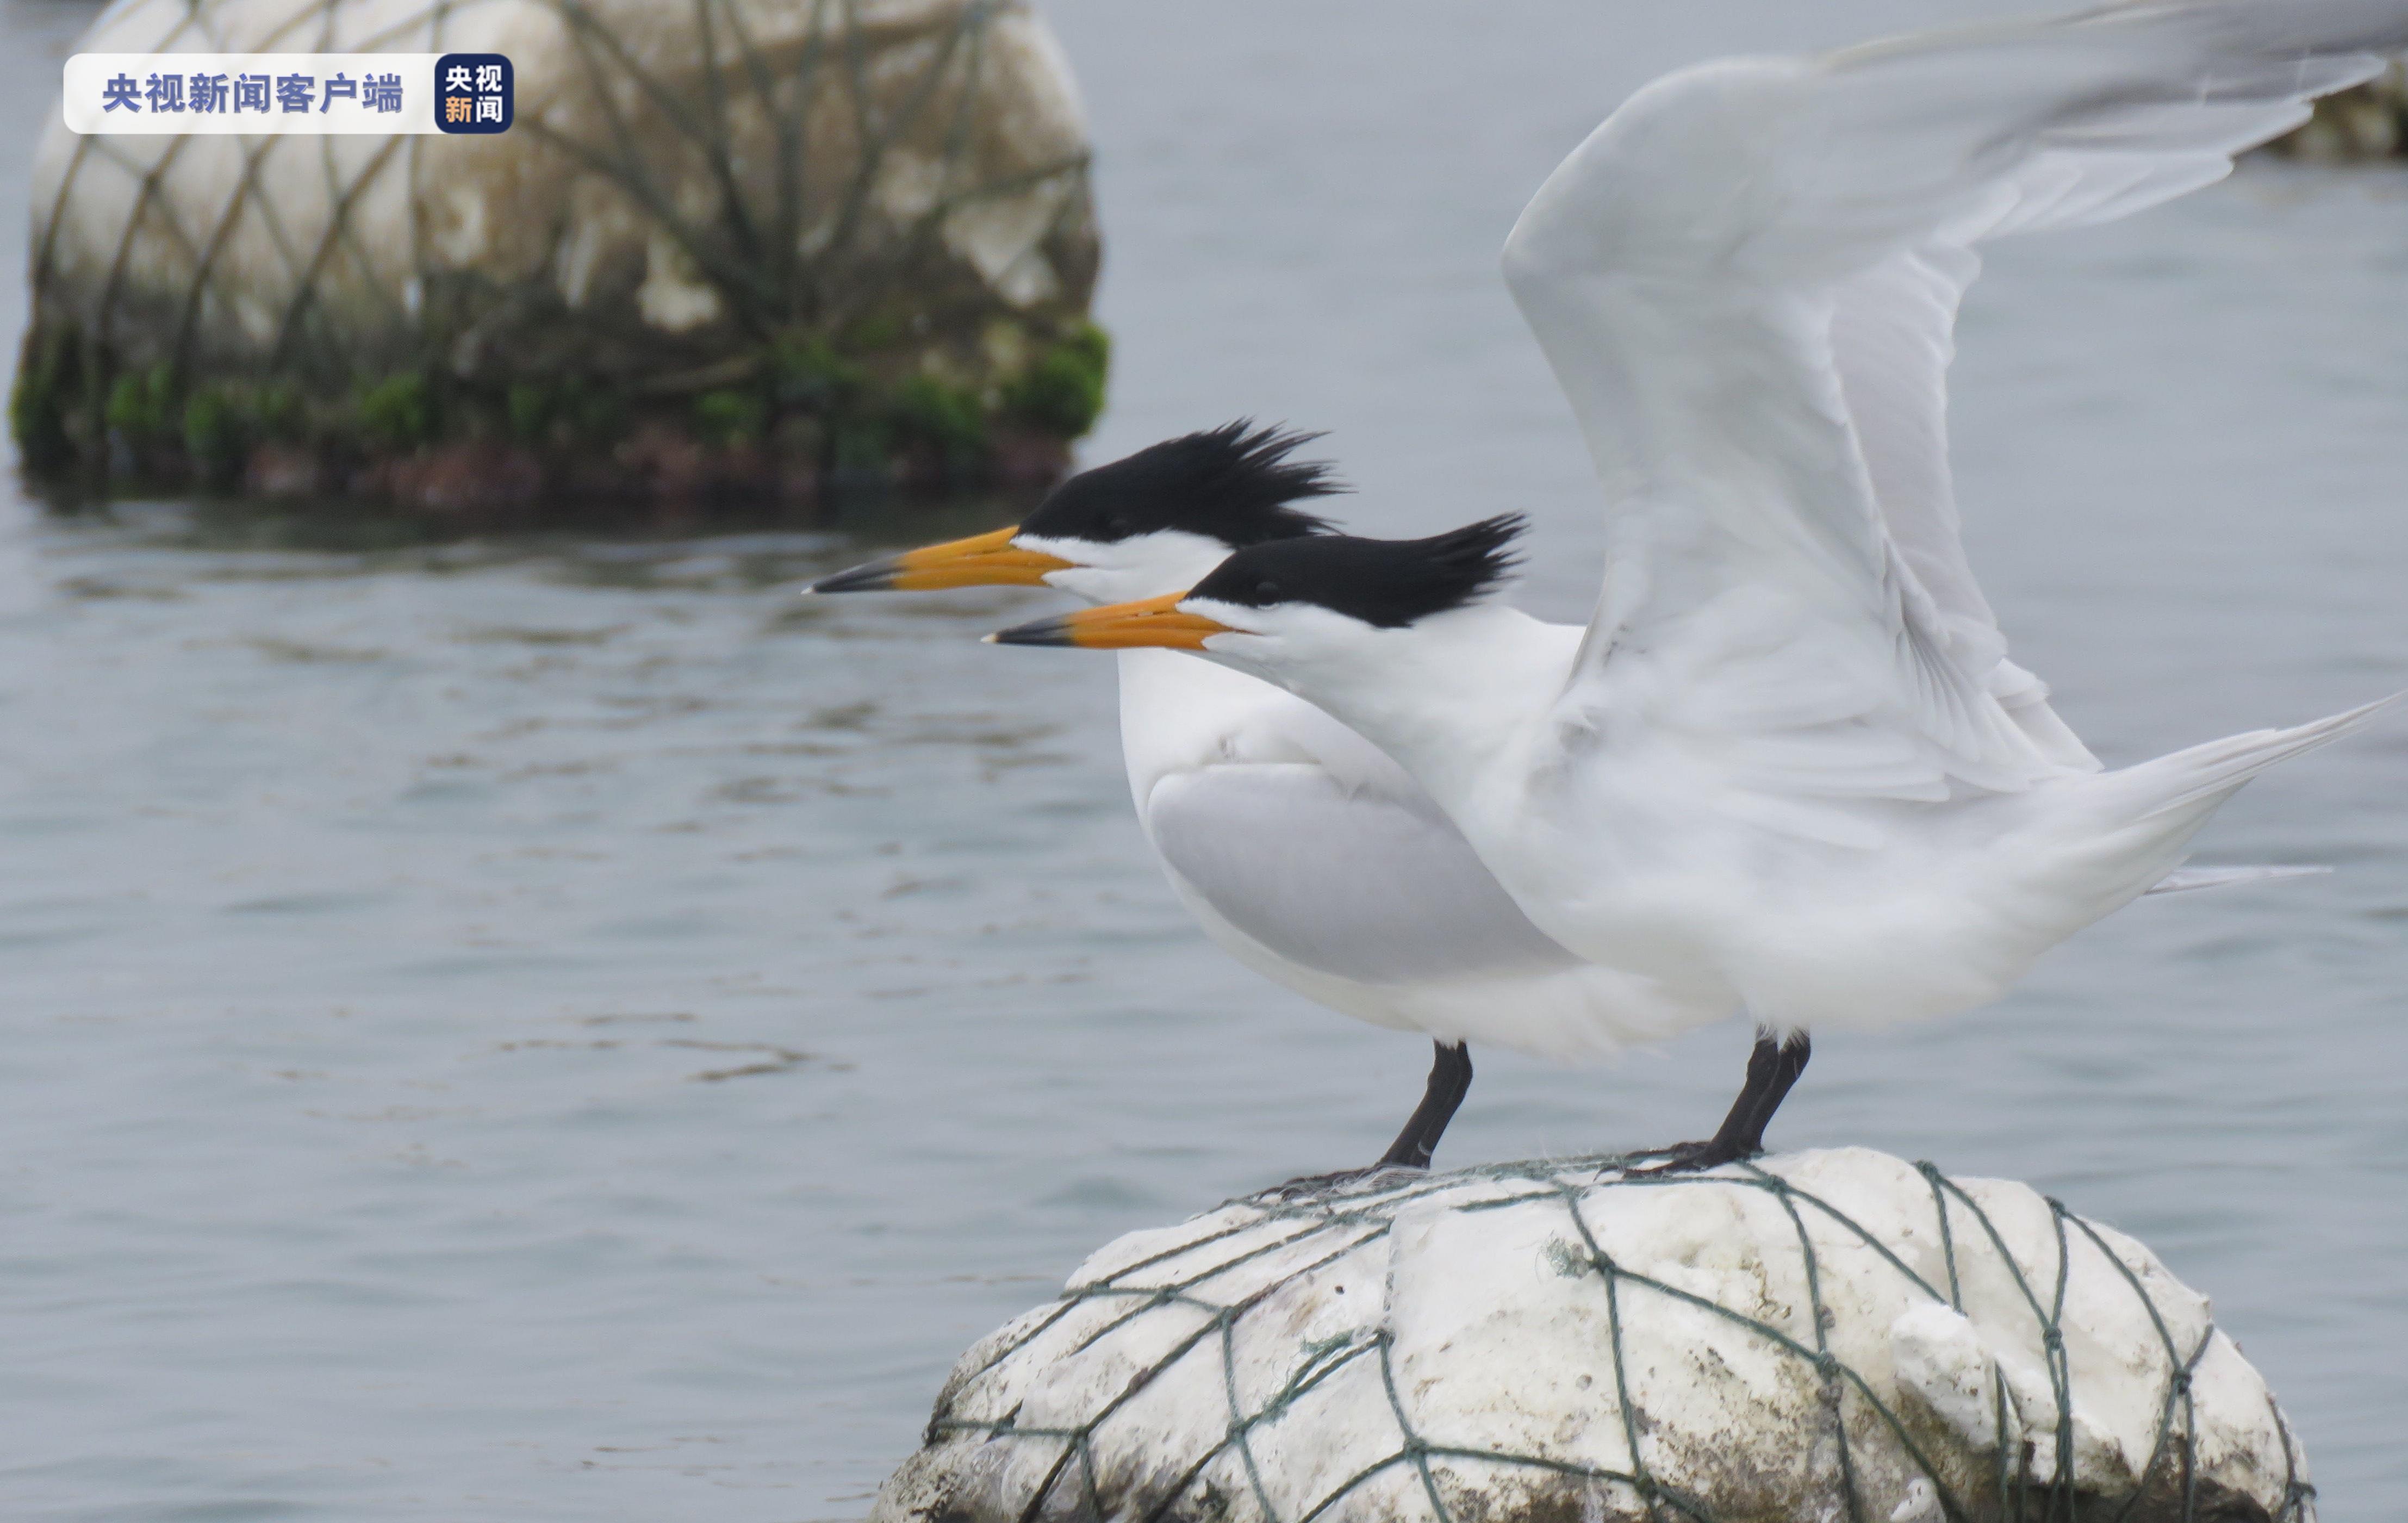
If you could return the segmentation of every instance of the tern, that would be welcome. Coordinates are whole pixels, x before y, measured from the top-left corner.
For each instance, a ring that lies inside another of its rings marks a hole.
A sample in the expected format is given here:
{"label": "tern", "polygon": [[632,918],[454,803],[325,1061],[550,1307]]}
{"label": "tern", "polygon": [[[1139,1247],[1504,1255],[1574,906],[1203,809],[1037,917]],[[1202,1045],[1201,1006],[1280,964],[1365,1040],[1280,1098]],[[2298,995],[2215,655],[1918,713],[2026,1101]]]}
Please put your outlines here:
{"label": "tern", "polygon": [[[1127,778],[1142,830],[1178,898],[1211,941],[1242,964],[1318,1003],[1377,1026],[1430,1035],[1436,1052],[1425,1095],[1388,1150],[1369,1170],[1426,1167],[1471,1081],[1470,1042],[1500,1045],[1560,1060],[1596,1059],[1684,1030],[1696,1018],[1647,978],[1593,965],[1536,929],[1432,799],[1387,754],[1308,703],[1264,681],[1163,651],[1129,650],[1119,658],[1121,726]],[[1183,590],[1243,547],[1328,532],[1327,523],[1296,505],[1342,490],[1324,465],[1291,458],[1312,437],[1240,422],[1170,439],[1066,479],[1019,524],[875,561],[815,582],[807,592],[920,591],[980,585],[1046,585],[1098,605]]]}
{"label": "tern", "polygon": [[2235,154],[2303,122],[2315,96],[2370,79],[2408,37],[2403,0],[2197,0],[1923,35],[1808,58],[1725,60],[1659,79],[1617,108],[1543,183],[1506,242],[1504,273],[1571,404],[1606,490],[1607,565],[1592,621],[1576,639],[1498,603],[1522,523],[1507,514],[1421,541],[1317,536],[1240,548],[1191,589],[1034,622],[988,637],[1002,643],[1174,650],[1282,685],[1384,750],[1428,793],[1536,927],[1598,965],[1651,979],[1690,1013],[1748,1013],[1760,1031],[1742,1094],[1713,1138],[1674,1148],[1669,1168],[1705,1168],[1748,1156],[1809,1058],[1813,1028],[1887,1027],[1997,999],[2048,949],[2160,883],[2217,807],[2258,772],[2360,728],[2408,693],[2295,728],[2255,731],[2107,771],[2051,710],[2040,680],[2014,664],[1963,553],[1944,441],[1944,382],[1956,310],[1988,238],[2111,221],[2223,178]]}

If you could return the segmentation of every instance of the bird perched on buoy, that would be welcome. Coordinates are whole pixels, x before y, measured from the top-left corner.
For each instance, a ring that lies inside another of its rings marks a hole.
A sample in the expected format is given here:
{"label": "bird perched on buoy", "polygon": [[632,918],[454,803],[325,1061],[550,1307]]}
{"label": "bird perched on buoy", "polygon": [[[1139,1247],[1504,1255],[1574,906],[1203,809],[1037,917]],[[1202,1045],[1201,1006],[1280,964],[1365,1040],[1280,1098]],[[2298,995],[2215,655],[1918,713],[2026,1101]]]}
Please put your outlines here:
{"label": "bird perched on buoy", "polygon": [[[1426,1168],[1470,1084],[1473,1042],[1570,1060],[1602,1057],[1695,1024],[1648,979],[1592,965],[1533,927],[1429,797],[1386,754],[1317,709],[1266,682],[1164,652],[1135,649],[1119,661],[1122,737],[1129,785],[1145,835],[1178,897],[1214,942],[1247,966],[1307,998],[1374,1025],[1430,1035],[1435,1057],[1423,1099],[1375,1168]],[[980,585],[1046,585],[1098,605],[1191,586],[1239,548],[1328,531],[1326,522],[1297,506],[1341,490],[1326,466],[1293,458],[1311,437],[1240,422],[1165,441],[1066,480],[1019,524],[891,556],[819,580],[809,592],[921,591]]]}
{"label": "bird perched on buoy", "polygon": [[2110,221],[2221,179],[2235,154],[2305,121],[2309,100],[2379,73],[2377,52],[2408,46],[2404,0],[2194,0],[1925,35],[1807,58],[1721,61],[1660,79],[1618,108],[1542,184],[1505,247],[1506,279],[1571,402],[1606,488],[1607,568],[1592,622],[1577,640],[1497,603],[1520,523],[1510,515],[1413,542],[1318,536],[1240,548],[1190,590],[1039,621],[991,637],[1007,643],[1176,650],[1281,684],[1382,747],[1427,791],[1535,926],[1596,964],[1653,980],[1689,1013],[1747,1011],[1761,1027],[1742,1096],[1713,1138],[1675,1151],[1676,1167],[1706,1167],[1752,1153],[1823,1027],[1879,1027],[1965,1009],[2000,996],[2043,951],[2158,884],[2217,807],[2257,772],[2356,730],[2408,694],[2291,729],[2255,731],[2108,772],[2048,708],[2041,682],[2015,665],[1962,552],[1944,440],[1944,379],[1956,308],[1989,238]]}

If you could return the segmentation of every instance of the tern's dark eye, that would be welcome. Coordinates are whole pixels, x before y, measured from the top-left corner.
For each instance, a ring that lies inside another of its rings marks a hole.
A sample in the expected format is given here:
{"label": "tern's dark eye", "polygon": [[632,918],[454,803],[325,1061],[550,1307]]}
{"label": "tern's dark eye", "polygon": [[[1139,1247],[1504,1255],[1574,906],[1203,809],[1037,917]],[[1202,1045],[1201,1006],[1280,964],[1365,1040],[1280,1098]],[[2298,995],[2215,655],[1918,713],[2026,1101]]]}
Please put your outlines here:
{"label": "tern's dark eye", "polygon": [[1122,514],[1110,514],[1103,520],[1104,537],[1109,540],[1117,540],[1129,537],[1134,526],[1130,519]]}
{"label": "tern's dark eye", "polygon": [[1258,605],[1267,606],[1283,600],[1283,593],[1279,583],[1269,579],[1265,579],[1258,582],[1254,589],[1255,599]]}

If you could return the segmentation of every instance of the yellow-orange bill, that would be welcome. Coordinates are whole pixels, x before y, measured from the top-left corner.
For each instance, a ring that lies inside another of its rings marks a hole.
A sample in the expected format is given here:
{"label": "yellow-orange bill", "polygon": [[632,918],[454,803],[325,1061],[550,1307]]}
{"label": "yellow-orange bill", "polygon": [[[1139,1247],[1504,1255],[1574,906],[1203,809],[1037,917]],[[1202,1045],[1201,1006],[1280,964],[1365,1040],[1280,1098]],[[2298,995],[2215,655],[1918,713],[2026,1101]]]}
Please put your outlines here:
{"label": "yellow-orange bill", "polygon": [[807,590],[815,594],[879,590],[919,591],[985,585],[1041,585],[1046,573],[1069,568],[1073,564],[1055,556],[1011,545],[1018,527],[1009,526],[990,533],[940,543],[853,568],[812,583]]}
{"label": "yellow-orange bill", "polygon": [[1106,606],[1021,625],[985,637],[989,643],[1109,649],[1154,647],[1200,651],[1209,636],[1232,632],[1226,625],[1201,615],[1179,611],[1177,605],[1188,595],[1182,592],[1150,599]]}

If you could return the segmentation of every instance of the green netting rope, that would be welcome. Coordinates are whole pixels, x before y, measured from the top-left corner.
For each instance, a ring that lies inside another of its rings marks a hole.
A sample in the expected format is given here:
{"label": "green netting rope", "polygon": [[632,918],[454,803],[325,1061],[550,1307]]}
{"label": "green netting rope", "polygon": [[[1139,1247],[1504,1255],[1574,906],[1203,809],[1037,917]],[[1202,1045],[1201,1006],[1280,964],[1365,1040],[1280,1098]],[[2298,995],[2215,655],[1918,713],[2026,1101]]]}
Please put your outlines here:
{"label": "green netting rope", "polygon": [[[2194,1465],[2198,1429],[2190,1381],[2216,1331],[2211,1320],[2194,1347],[2183,1350],[2140,1276],[2091,1225],[2047,1197],[2057,1267],[2037,1284],[2019,1263],[1989,1213],[1928,1161],[1915,1166],[1928,1185],[1946,1275],[1944,1286],[1929,1282],[1846,1213],[1811,1191],[1753,1165],[1714,1176],[1621,1176],[1621,1157],[1494,1166],[1369,1194],[1246,1200],[1255,1214],[1068,1288],[1048,1313],[1002,1342],[953,1384],[960,1392],[1081,1309],[1103,1301],[1127,1301],[1068,1351],[1082,1352],[1154,1309],[1182,1305],[1207,1316],[1075,1426],[1021,1426],[1016,1412],[995,1421],[960,1417],[941,1403],[925,1433],[931,1445],[959,1434],[992,1443],[1054,1444],[1057,1451],[1021,1507],[1019,1523],[1034,1523],[1073,1486],[1082,1516],[1111,1516],[1097,1481],[1096,1435],[1156,1378],[1200,1349],[1217,1349],[1228,1419],[1224,1438],[1162,1486],[1140,1523],[1162,1523],[1212,1462],[1233,1453],[1265,1523],[1314,1523],[1375,1478],[1406,1469],[1439,1523],[1466,1523],[1440,1483],[1433,1462],[1450,1461],[1549,1473],[1622,1491],[1652,1522],[1717,1523],[1710,1504],[1649,1473],[1625,1358],[1626,1291],[1640,1288],[1729,1321],[1804,1364],[1822,1381],[1849,1523],[1873,1518],[1850,1446],[1846,1418],[1851,1400],[1885,1428],[1921,1475],[1948,1523],[1971,1523],[1977,1516],[1870,1382],[1831,1353],[1820,1261],[1806,1217],[1813,1213],[1862,1244],[1921,1296],[1962,1313],[1961,1222],[1994,1250],[2039,1328],[2056,1416],[2054,1471],[2034,1474],[2031,1444],[2013,1443],[2005,1373],[1991,1365],[1998,1456],[1996,1516],[2018,1523],[2124,1523],[2161,1476],[2172,1480],[2181,1523],[2205,1523]],[[1241,1404],[1236,1330],[1241,1319],[1279,1290],[1387,1234],[1398,1208],[1456,1187],[1467,1176],[1527,1186],[1455,1208],[1469,1213],[1559,1201],[1579,1246],[1569,1266],[1597,1278],[1605,1304],[1615,1385],[1631,1469],[1623,1471],[1446,1443],[1418,1430],[1397,1388],[1389,1330],[1305,1343],[1280,1387],[1252,1411]],[[1813,1340],[1620,1264],[1600,1245],[1582,1207],[1593,1190],[1688,1188],[1701,1184],[1768,1192],[1789,1215],[1804,1262]],[[2082,1234],[2115,1270],[2147,1315],[2169,1368],[2151,1446],[2129,1496],[2112,1513],[2088,1505],[2074,1485],[2073,1374],[2063,1334],[2072,1233]],[[1275,1506],[1253,1450],[1254,1435],[1333,1375],[1366,1358],[1377,1360],[1398,1442],[1290,1517]],[[1292,1223],[1295,1229],[1166,1285],[1130,1283],[1152,1269],[1269,1223]],[[1244,1297],[1226,1301],[1199,1293],[1207,1280],[1324,1239],[1327,1248]],[[2287,1424],[2269,1403],[2283,1447],[2286,1483],[2274,1523],[2306,1523],[2313,1496]]]}

